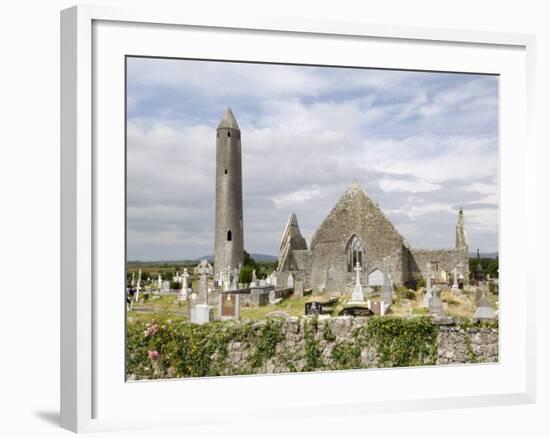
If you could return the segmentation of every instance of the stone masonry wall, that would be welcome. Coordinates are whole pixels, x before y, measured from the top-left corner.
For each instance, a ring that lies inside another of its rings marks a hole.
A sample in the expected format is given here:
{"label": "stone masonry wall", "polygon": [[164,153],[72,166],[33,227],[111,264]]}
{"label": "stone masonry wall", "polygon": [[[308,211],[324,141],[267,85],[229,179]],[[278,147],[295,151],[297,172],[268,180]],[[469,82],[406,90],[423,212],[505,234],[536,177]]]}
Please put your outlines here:
{"label": "stone masonry wall", "polygon": [[[159,322],[162,327],[154,336],[150,335],[145,341],[152,343],[145,346],[141,340],[144,328],[138,325],[129,326],[129,350],[128,378],[132,379],[277,373],[323,370],[331,370],[499,362],[499,332],[497,323],[482,325],[450,318],[435,320],[428,317],[404,318],[378,317],[361,318],[345,317],[333,317],[325,319],[292,317],[287,319],[269,319],[257,321],[230,321],[200,326],[188,323],[170,324]],[[148,350],[162,351],[160,357],[152,363],[148,355]],[[168,344],[172,350],[166,350]]]}
{"label": "stone masonry wall", "polygon": [[[346,361],[336,358],[340,355],[334,354],[335,349],[353,349],[354,342],[349,338],[354,329],[366,326],[368,318],[335,317],[319,322],[317,330],[310,329],[310,344],[317,343],[320,360],[315,366],[308,362],[308,336],[304,318],[291,318],[284,323],[284,340],[276,347],[276,354],[254,372],[259,374],[310,370],[324,370],[348,368]],[[437,351],[434,364],[427,357],[423,365],[441,365],[490,362],[498,362],[498,328],[472,327],[462,327],[453,320],[437,321]],[[229,353],[227,361],[227,371],[230,375],[237,369],[246,369],[248,350],[245,344],[239,342],[229,343]],[[382,362],[377,346],[373,345],[359,349],[357,366],[350,366],[349,368],[374,368],[388,366]],[[352,362],[351,356],[347,361]]]}
{"label": "stone masonry wall", "polygon": [[409,270],[411,275],[414,279],[418,279],[422,275],[425,279],[427,275],[426,265],[429,261],[433,265],[436,261],[440,268],[450,274],[461,262],[463,266],[462,271],[467,284],[469,277],[469,266],[467,249],[438,249],[434,250],[426,249],[410,249],[410,259]]}

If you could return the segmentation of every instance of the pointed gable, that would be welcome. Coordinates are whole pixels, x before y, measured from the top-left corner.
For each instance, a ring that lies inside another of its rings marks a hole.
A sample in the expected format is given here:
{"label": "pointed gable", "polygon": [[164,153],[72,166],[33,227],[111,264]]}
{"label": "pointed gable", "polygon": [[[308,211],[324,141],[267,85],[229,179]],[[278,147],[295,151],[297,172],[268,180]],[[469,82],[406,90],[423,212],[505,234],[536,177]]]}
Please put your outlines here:
{"label": "pointed gable", "polygon": [[403,238],[375,202],[373,202],[359,183],[355,180],[347,189],[313,236],[311,243],[311,250],[321,243],[341,245],[344,249],[352,235],[358,235],[372,250],[392,242],[401,245],[406,244]]}
{"label": "pointed gable", "polygon": [[307,250],[307,245],[306,241],[302,235],[299,227],[296,215],[291,212],[283,233],[280,245],[278,270],[293,270],[296,268],[293,260],[292,253],[297,250]]}

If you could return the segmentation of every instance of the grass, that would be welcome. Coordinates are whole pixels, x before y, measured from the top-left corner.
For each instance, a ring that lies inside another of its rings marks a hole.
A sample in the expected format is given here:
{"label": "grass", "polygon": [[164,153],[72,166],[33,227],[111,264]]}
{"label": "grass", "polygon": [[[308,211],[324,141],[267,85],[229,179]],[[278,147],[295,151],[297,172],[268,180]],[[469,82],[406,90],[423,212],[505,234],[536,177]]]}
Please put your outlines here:
{"label": "grass", "polygon": [[261,319],[266,318],[267,314],[274,311],[282,311],[292,316],[304,316],[305,304],[308,302],[317,300],[321,301],[325,301],[329,298],[325,296],[307,296],[309,297],[297,298],[288,298],[277,304],[270,304],[258,308],[246,307],[241,307],[241,319]]}
{"label": "grass", "polygon": [[[157,299],[152,299],[154,295],[149,295],[149,300],[144,303],[133,303],[133,310],[128,312],[128,321],[135,321],[147,320],[160,316],[177,320],[188,320],[188,302],[178,302],[175,295],[162,295]],[[241,319],[248,319],[252,320],[265,319],[270,312],[279,311],[285,312],[290,316],[303,316],[306,303],[312,301],[327,301],[330,297],[326,295],[316,295],[300,298],[288,298],[277,304],[269,304],[258,308],[241,306]],[[443,302],[443,309],[446,314],[453,317],[471,318],[475,311],[475,291],[469,289],[460,295],[454,294],[449,288],[441,292],[441,298]],[[390,314],[396,316],[416,316],[425,315],[429,312],[423,305],[423,292],[417,292],[414,299],[403,298],[403,293],[398,295],[390,310]],[[337,316],[345,306],[345,297],[339,297],[338,301],[331,316]],[[488,294],[488,298],[494,308],[498,311],[498,295]],[[379,299],[379,295],[371,295],[366,299],[374,300]],[[213,310],[215,318],[217,315],[217,306],[213,305]]]}
{"label": "grass", "polygon": [[160,316],[175,319],[173,320],[187,319],[188,311],[188,305],[186,301],[177,302],[177,295],[160,295],[158,299],[153,299],[153,295],[149,294],[149,298],[146,302],[132,303],[132,310],[128,311],[128,321],[134,321],[148,320],[156,316]]}

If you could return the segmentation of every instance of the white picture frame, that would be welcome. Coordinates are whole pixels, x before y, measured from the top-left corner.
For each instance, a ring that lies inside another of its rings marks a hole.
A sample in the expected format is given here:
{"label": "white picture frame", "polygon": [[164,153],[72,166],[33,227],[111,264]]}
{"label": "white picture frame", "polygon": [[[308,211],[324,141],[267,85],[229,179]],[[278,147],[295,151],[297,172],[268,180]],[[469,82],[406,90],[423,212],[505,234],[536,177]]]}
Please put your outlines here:
{"label": "white picture frame", "polygon": [[[528,403],[535,401],[535,354],[534,269],[517,255],[532,254],[536,239],[535,216],[535,147],[532,130],[534,103],[534,36],[527,35],[378,25],[359,23],[314,22],[270,19],[225,22],[223,15],[204,17],[157,9],[131,10],[80,5],[61,12],[61,426],[75,432],[191,425],[216,418],[221,425],[233,416],[262,418],[274,406],[290,418],[298,418],[295,408],[308,417],[419,409],[433,409]],[[120,344],[123,305],[106,307],[104,284],[116,284],[118,264],[111,269],[103,257],[106,248],[115,255],[124,251],[124,238],[116,234],[125,218],[117,188],[123,179],[120,157],[120,136],[125,120],[119,117],[124,89],[120,68],[123,54],[206,58],[216,60],[216,38],[231,36],[243,44],[227,58],[299,63],[307,49],[312,63],[341,65],[345,56],[353,56],[352,46],[372,50],[372,67],[496,73],[507,79],[501,85],[501,228],[501,362],[497,365],[392,370],[391,376],[387,370],[296,374],[280,376],[229,377],[175,381],[124,383],[123,367],[124,343]],[[387,389],[389,379],[406,381],[410,377],[434,380],[433,388],[414,387],[406,393]],[[317,386],[336,387],[352,383],[369,385],[372,391],[343,397],[335,390],[316,392]],[[155,396],[165,401],[148,409],[149,416],[137,409],[117,409],[129,400]],[[208,416],[185,401],[186,397],[207,398],[218,393],[219,402],[210,402]],[[197,38],[186,54],[174,38],[189,38],[195,31]],[[284,389],[301,387],[294,405],[285,402]],[[450,378],[480,386],[477,391],[461,383],[442,388],[441,384]],[[237,402],[228,408],[228,400],[246,400],[256,395],[255,407]],[[105,216],[101,207],[112,207],[117,216]],[[523,147],[516,150],[511,145],[520,141]],[[383,54],[377,44],[383,44],[388,53]],[[523,234],[513,233],[521,223]],[[513,208],[519,201],[524,208]]]}

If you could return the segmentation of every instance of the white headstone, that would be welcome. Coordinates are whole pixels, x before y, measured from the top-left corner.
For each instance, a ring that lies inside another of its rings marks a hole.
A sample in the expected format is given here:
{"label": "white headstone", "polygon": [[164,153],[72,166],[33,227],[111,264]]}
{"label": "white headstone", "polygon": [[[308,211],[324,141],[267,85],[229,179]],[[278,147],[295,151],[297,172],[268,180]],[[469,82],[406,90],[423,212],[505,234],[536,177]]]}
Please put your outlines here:
{"label": "white headstone", "polygon": [[354,288],[352,294],[352,301],[357,302],[363,302],[364,300],[364,296],[362,286],[360,280],[360,273],[362,269],[358,261],[354,269],[356,273],[356,276]]}
{"label": "white headstone", "polygon": [[[239,271],[236,267],[233,271],[231,281],[230,283],[229,290],[237,290],[238,288],[238,275]],[[231,271],[229,270],[230,275],[231,275]]]}
{"label": "white headstone", "polygon": [[141,278],[142,270],[140,269],[138,273],[138,277],[136,289],[135,300],[137,303],[139,300],[139,295],[141,287]]}
{"label": "white headstone", "polygon": [[292,274],[289,274],[287,281],[287,287],[289,288],[293,288],[294,286],[294,278]]}
{"label": "white headstone", "polygon": [[210,322],[211,318],[211,306],[204,304],[196,304],[191,309],[191,322],[197,324],[204,324]]}
{"label": "white headstone", "polygon": [[458,292],[459,291],[457,273],[457,269],[456,267],[453,271],[453,282],[452,289],[454,292]]}
{"label": "white headstone", "polygon": [[252,280],[250,284],[251,287],[255,287],[257,283],[256,270],[254,269],[252,273]]}

